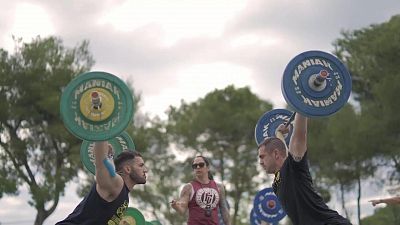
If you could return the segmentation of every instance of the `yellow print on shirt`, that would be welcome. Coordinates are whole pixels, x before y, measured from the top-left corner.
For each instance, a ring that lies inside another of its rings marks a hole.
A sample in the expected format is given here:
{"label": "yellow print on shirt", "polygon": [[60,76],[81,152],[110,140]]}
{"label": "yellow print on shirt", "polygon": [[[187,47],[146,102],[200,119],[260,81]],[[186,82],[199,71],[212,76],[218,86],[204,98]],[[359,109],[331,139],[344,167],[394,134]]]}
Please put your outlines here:
{"label": "yellow print on shirt", "polygon": [[118,208],[116,212],[108,222],[107,225],[119,225],[120,222],[124,214],[124,213],[128,207],[128,202],[126,199],[123,204]]}

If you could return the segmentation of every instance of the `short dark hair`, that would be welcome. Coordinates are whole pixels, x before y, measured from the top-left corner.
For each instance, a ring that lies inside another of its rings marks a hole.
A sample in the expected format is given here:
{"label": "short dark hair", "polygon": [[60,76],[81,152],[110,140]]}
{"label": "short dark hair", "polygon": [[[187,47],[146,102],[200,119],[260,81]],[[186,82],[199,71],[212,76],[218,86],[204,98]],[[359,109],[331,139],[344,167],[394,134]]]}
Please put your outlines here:
{"label": "short dark hair", "polygon": [[276,149],[281,150],[286,152],[286,146],[284,142],[280,139],[276,137],[266,137],[263,142],[258,146],[258,150],[259,149],[263,146],[265,146],[266,149]]}
{"label": "short dark hair", "polygon": [[128,150],[123,151],[118,155],[117,156],[114,160],[114,162],[115,168],[117,172],[121,170],[124,163],[128,161],[133,159],[138,156],[138,157],[142,157],[142,156],[139,152],[132,150],[128,149]]}

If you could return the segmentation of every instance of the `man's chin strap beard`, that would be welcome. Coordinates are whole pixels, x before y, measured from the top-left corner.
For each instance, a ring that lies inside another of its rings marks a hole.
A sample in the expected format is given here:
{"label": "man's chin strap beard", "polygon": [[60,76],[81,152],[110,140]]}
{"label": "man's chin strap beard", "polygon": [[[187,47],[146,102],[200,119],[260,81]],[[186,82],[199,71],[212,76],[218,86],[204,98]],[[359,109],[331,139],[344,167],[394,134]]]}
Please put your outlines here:
{"label": "man's chin strap beard", "polygon": [[130,174],[128,174],[132,181],[136,184],[143,184],[147,182],[141,177],[139,175],[132,171]]}

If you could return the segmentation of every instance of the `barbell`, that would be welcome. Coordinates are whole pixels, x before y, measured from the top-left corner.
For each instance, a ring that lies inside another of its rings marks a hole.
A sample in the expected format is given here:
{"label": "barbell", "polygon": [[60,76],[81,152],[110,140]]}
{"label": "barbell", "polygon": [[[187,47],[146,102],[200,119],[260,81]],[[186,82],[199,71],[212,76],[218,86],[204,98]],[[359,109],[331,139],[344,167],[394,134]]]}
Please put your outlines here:
{"label": "barbell", "polygon": [[144,217],[142,213],[137,209],[132,207],[128,207],[125,211],[119,224],[124,225],[146,225],[146,222]]}
{"label": "barbell", "polygon": [[78,76],[69,83],[62,92],[60,103],[60,113],[65,126],[70,132],[80,139],[90,141],[99,141],[108,140],[120,134],[129,124],[133,116],[133,98],[129,88],[124,82],[114,75],[106,72],[88,72]]}
{"label": "barbell", "polygon": [[114,151],[110,156],[116,156],[125,150],[134,150],[135,146],[133,141],[129,135],[124,131],[129,124],[133,116],[134,107],[132,93],[126,84],[116,76],[105,72],[96,71],[81,74],[72,80],[63,90],[60,101],[60,112],[64,125],[68,131],[77,137],[83,140],[80,150],[80,154],[81,160],[85,167],[93,174],[95,173],[94,158],[93,149],[94,145],[94,141],[103,141],[107,140],[112,146]]}
{"label": "barbell", "polygon": [[[261,144],[265,138],[270,137],[275,137],[275,132],[278,126],[283,123],[287,123],[292,115],[293,114],[291,111],[284,109],[273,109],[263,114],[259,119],[255,127],[255,139],[258,147]],[[286,144],[288,145],[290,140],[292,131],[294,129],[290,129],[290,133],[284,135]],[[292,126],[292,122],[289,122],[288,126]]]}
{"label": "barbell", "polygon": [[352,88],[352,82],[350,74],[343,63],[335,56],[329,53],[318,51],[307,51],[296,56],[289,62],[284,71],[281,84],[282,93],[289,107],[295,111],[307,117],[323,117],[332,115],[342,108],[348,102]]}
{"label": "barbell", "polygon": [[160,221],[156,220],[148,221],[146,221],[144,216],[137,208],[129,207],[125,210],[125,211],[120,222],[119,221],[119,225],[162,225]]}
{"label": "barbell", "polygon": [[[135,150],[135,145],[132,139],[128,134],[128,133],[124,131],[119,135],[107,141],[112,145],[113,153],[108,157],[113,158],[115,157],[113,156],[117,156],[123,151],[131,151]],[[94,151],[94,142],[84,140],[81,145],[80,152],[80,157],[83,164],[87,170],[93,174],[95,174],[95,165],[94,160],[95,162]]]}
{"label": "barbell", "polygon": [[[266,137],[275,137],[275,132],[278,126],[283,123],[292,126],[290,119],[293,119],[297,112],[307,117],[324,117],[332,115],[340,110],[348,101],[352,88],[352,82],[350,74],[343,63],[335,55],[321,51],[306,51],[295,56],[287,65],[284,71],[281,82],[281,91],[288,105],[294,112],[283,109],[276,109],[266,112],[261,116],[256,124],[255,131],[255,140],[258,147]],[[284,137],[286,144],[289,144],[291,135],[290,133]]]}

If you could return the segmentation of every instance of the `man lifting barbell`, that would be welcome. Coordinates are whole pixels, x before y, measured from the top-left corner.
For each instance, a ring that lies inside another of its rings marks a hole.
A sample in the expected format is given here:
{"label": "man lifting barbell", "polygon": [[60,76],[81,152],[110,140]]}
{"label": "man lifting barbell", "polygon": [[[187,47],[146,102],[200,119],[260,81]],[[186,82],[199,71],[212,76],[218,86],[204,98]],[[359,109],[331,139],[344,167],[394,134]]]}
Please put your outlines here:
{"label": "man lifting barbell", "polygon": [[[65,225],[84,224],[88,225],[119,224],[123,217],[129,202],[129,194],[135,185],[146,183],[147,168],[141,155],[132,149],[134,145],[129,136],[123,133],[133,116],[133,100],[131,92],[124,82],[114,75],[103,72],[88,72],[78,76],[67,85],[62,94],[60,104],[60,112],[66,128],[77,137],[84,140],[81,155],[88,155],[87,146],[94,142],[93,152],[94,161],[84,160],[84,165],[95,175],[96,181],[91,188],[90,191],[67,218],[57,223],[57,225]],[[114,150],[112,143],[123,143],[126,148],[117,149],[119,144],[115,144]],[[115,137],[123,142],[114,141]]]}
{"label": "man lifting barbell", "polygon": [[[284,140],[277,137],[268,137],[260,145],[258,150],[259,162],[268,174],[275,174],[273,185],[273,189],[279,200],[282,206],[294,225],[348,225],[352,224],[348,220],[341,216],[335,211],[328,208],[320,195],[318,195],[313,186],[308,164],[307,151],[307,118],[297,113],[294,120],[294,129],[290,140],[288,153]],[[283,124],[278,127],[277,133],[285,134],[289,132],[288,128]],[[283,135],[276,134],[279,136],[283,137]]]}
{"label": "man lifting barbell", "polygon": [[[308,163],[307,150],[307,117],[322,117],[334,114],[347,102],[351,92],[351,77],[343,63],[331,54],[319,51],[308,51],[298,55],[291,60],[285,69],[282,80],[282,93],[289,106],[296,111],[286,122],[279,125],[274,124],[278,120],[270,118],[287,118],[286,111],[274,110],[265,114],[258,122],[255,133],[258,150],[259,163],[268,174],[275,174],[273,189],[282,206],[294,225],[350,225],[349,221],[327,206],[320,195],[314,189]],[[293,131],[290,136],[291,121],[294,117]],[[272,127],[276,133],[270,135]],[[285,143],[289,143],[288,149]]]}
{"label": "man lifting barbell", "polygon": [[137,184],[145,184],[147,169],[144,164],[143,158],[138,152],[132,151],[125,151],[118,155],[113,164],[108,157],[111,146],[106,142],[96,142],[94,146],[96,174],[95,172],[96,180],[90,191],[67,218],[55,224],[58,225],[87,224],[118,224],[123,217],[123,212],[128,208],[129,198],[129,194]]}

